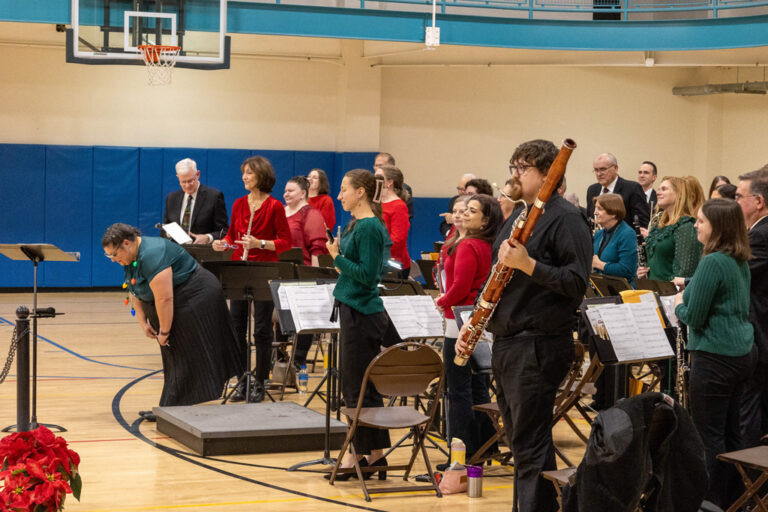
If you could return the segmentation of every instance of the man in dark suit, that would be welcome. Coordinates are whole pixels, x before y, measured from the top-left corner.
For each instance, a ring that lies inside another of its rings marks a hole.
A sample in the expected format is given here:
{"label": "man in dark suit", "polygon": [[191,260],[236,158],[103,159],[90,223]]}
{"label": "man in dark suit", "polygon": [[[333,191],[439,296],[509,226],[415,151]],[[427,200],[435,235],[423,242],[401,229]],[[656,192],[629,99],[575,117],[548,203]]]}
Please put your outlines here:
{"label": "man in dark suit", "polygon": [[176,165],[176,172],[182,189],[167,194],[164,215],[164,224],[176,222],[192,237],[195,244],[207,244],[221,238],[228,228],[228,216],[224,199],[223,193],[217,190],[201,184],[199,180],[200,173],[194,160],[188,158],[180,161]]}
{"label": "man in dark suit", "polygon": [[[390,165],[395,166],[395,158],[390,153],[382,152],[376,155],[374,162],[374,172],[375,169],[384,165]],[[403,182],[403,189],[408,192],[409,198],[405,201],[409,214],[409,219],[413,219],[414,214],[413,199],[413,193],[411,187],[407,183]]]}
{"label": "man in dark suit", "polygon": [[768,167],[761,170],[753,171],[740,176],[735,197],[742,209],[744,215],[753,257],[748,261],[751,273],[750,318],[754,327],[754,339],[758,352],[758,363],[752,376],[745,386],[741,407],[741,430],[745,447],[757,446],[763,434],[768,433]]}
{"label": "man in dark suit", "polygon": [[594,200],[599,194],[614,193],[621,195],[624,202],[626,213],[626,221],[631,225],[643,227],[647,226],[650,218],[650,208],[642,188],[637,182],[626,180],[618,176],[618,164],[615,156],[610,153],[602,153],[595,158],[593,164],[593,171],[596,176],[597,182],[589,187],[587,193],[587,211],[589,219],[593,222],[594,216]]}
{"label": "man in dark suit", "polygon": [[638,182],[642,187],[651,211],[651,214],[653,209],[657,204],[657,194],[653,187],[653,185],[658,175],[656,165],[650,161],[643,161],[638,170]]}

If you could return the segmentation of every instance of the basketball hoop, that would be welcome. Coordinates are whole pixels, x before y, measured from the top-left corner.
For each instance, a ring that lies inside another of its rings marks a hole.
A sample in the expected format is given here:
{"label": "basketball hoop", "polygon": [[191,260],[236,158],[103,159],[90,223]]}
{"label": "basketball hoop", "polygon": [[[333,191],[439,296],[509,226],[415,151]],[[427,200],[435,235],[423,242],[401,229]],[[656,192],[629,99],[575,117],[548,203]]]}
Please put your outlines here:
{"label": "basketball hoop", "polygon": [[143,59],[148,69],[148,85],[166,85],[171,83],[172,71],[181,48],[177,46],[159,45],[141,45],[137,47],[142,53]]}

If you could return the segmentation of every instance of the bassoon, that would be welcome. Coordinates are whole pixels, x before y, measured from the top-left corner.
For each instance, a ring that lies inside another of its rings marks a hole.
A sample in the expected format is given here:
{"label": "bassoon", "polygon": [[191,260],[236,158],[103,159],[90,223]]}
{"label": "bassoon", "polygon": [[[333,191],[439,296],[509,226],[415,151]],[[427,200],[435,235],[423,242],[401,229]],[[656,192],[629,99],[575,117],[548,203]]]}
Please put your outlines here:
{"label": "bassoon", "polygon": [[[472,316],[469,321],[466,335],[467,349],[454,357],[454,364],[461,366],[466,365],[496,307],[505,287],[515,273],[513,268],[503,265],[499,260],[494,267],[476,303]],[[576,143],[571,139],[565,139],[556,158],[550,167],[536,199],[529,212],[525,207],[515,221],[514,230],[507,241],[511,246],[511,241],[515,240],[525,245],[530,237],[533,229],[543,211],[544,206],[556,189],[565,172],[566,166],[572,152],[576,147]]]}

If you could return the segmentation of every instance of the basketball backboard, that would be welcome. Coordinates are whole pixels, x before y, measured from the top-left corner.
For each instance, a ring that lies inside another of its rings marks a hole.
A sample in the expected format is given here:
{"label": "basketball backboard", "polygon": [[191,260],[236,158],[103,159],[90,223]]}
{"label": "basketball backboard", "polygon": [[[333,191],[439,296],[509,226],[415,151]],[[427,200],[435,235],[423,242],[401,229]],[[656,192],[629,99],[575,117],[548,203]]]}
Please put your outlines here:
{"label": "basketball backboard", "polygon": [[181,50],[176,61],[176,67],[203,69],[229,69],[229,39],[226,35],[227,0],[72,0],[72,27],[67,33],[67,62],[90,64],[144,64],[138,45],[166,45],[179,46]]}

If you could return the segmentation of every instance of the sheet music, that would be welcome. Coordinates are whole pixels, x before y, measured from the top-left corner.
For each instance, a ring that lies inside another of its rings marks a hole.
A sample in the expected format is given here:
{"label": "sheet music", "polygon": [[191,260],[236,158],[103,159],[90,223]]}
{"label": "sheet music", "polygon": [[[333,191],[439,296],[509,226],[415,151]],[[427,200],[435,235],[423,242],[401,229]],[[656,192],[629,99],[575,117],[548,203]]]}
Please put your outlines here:
{"label": "sheet music", "polygon": [[281,286],[280,291],[284,290],[291,310],[295,327],[297,332],[316,329],[339,329],[338,321],[332,323],[329,319],[331,315],[333,306],[333,292],[334,284],[304,286],[299,284],[298,286]]}
{"label": "sheet music", "polygon": [[192,243],[193,240],[183,229],[178,223],[174,222],[168,224],[164,224],[163,227],[164,231],[175,241],[180,244]]}
{"label": "sheet music", "polygon": [[653,303],[645,302],[637,304],[631,304],[630,308],[644,344],[645,359],[674,355],[668,339],[663,329],[655,301]]}
{"label": "sheet music", "polygon": [[295,282],[290,282],[286,283],[281,281],[278,291],[278,296],[281,310],[290,310],[288,295],[285,288],[292,286],[298,286],[299,283]]}
{"label": "sheet music", "polygon": [[443,336],[442,318],[437,310],[433,299],[427,295],[415,295],[411,296],[385,296],[381,297],[385,307],[401,339],[416,338],[434,338]]}
{"label": "sheet music", "polygon": [[630,308],[630,304],[620,304],[616,305],[599,306],[600,316],[605,324],[613,349],[618,361],[627,361],[643,359],[645,354],[642,340],[638,338],[638,328],[633,318],[632,312]]}
{"label": "sheet music", "polygon": [[619,362],[639,360],[656,359],[673,356],[674,354],[662,326],[655,302],[648,302],[598,305],[591,308],[585,312],[596,333],[600,336],[600,331],[607,332],[611,344],[616,357]]}
{"label": "sheet music", "polygon": [[668,319],[672,327],[678,327],[677,317],[676,317],[674,309],[674,304],[675,296],[674,295],[670,296],[661,296],[660,299],[663,305]]}

